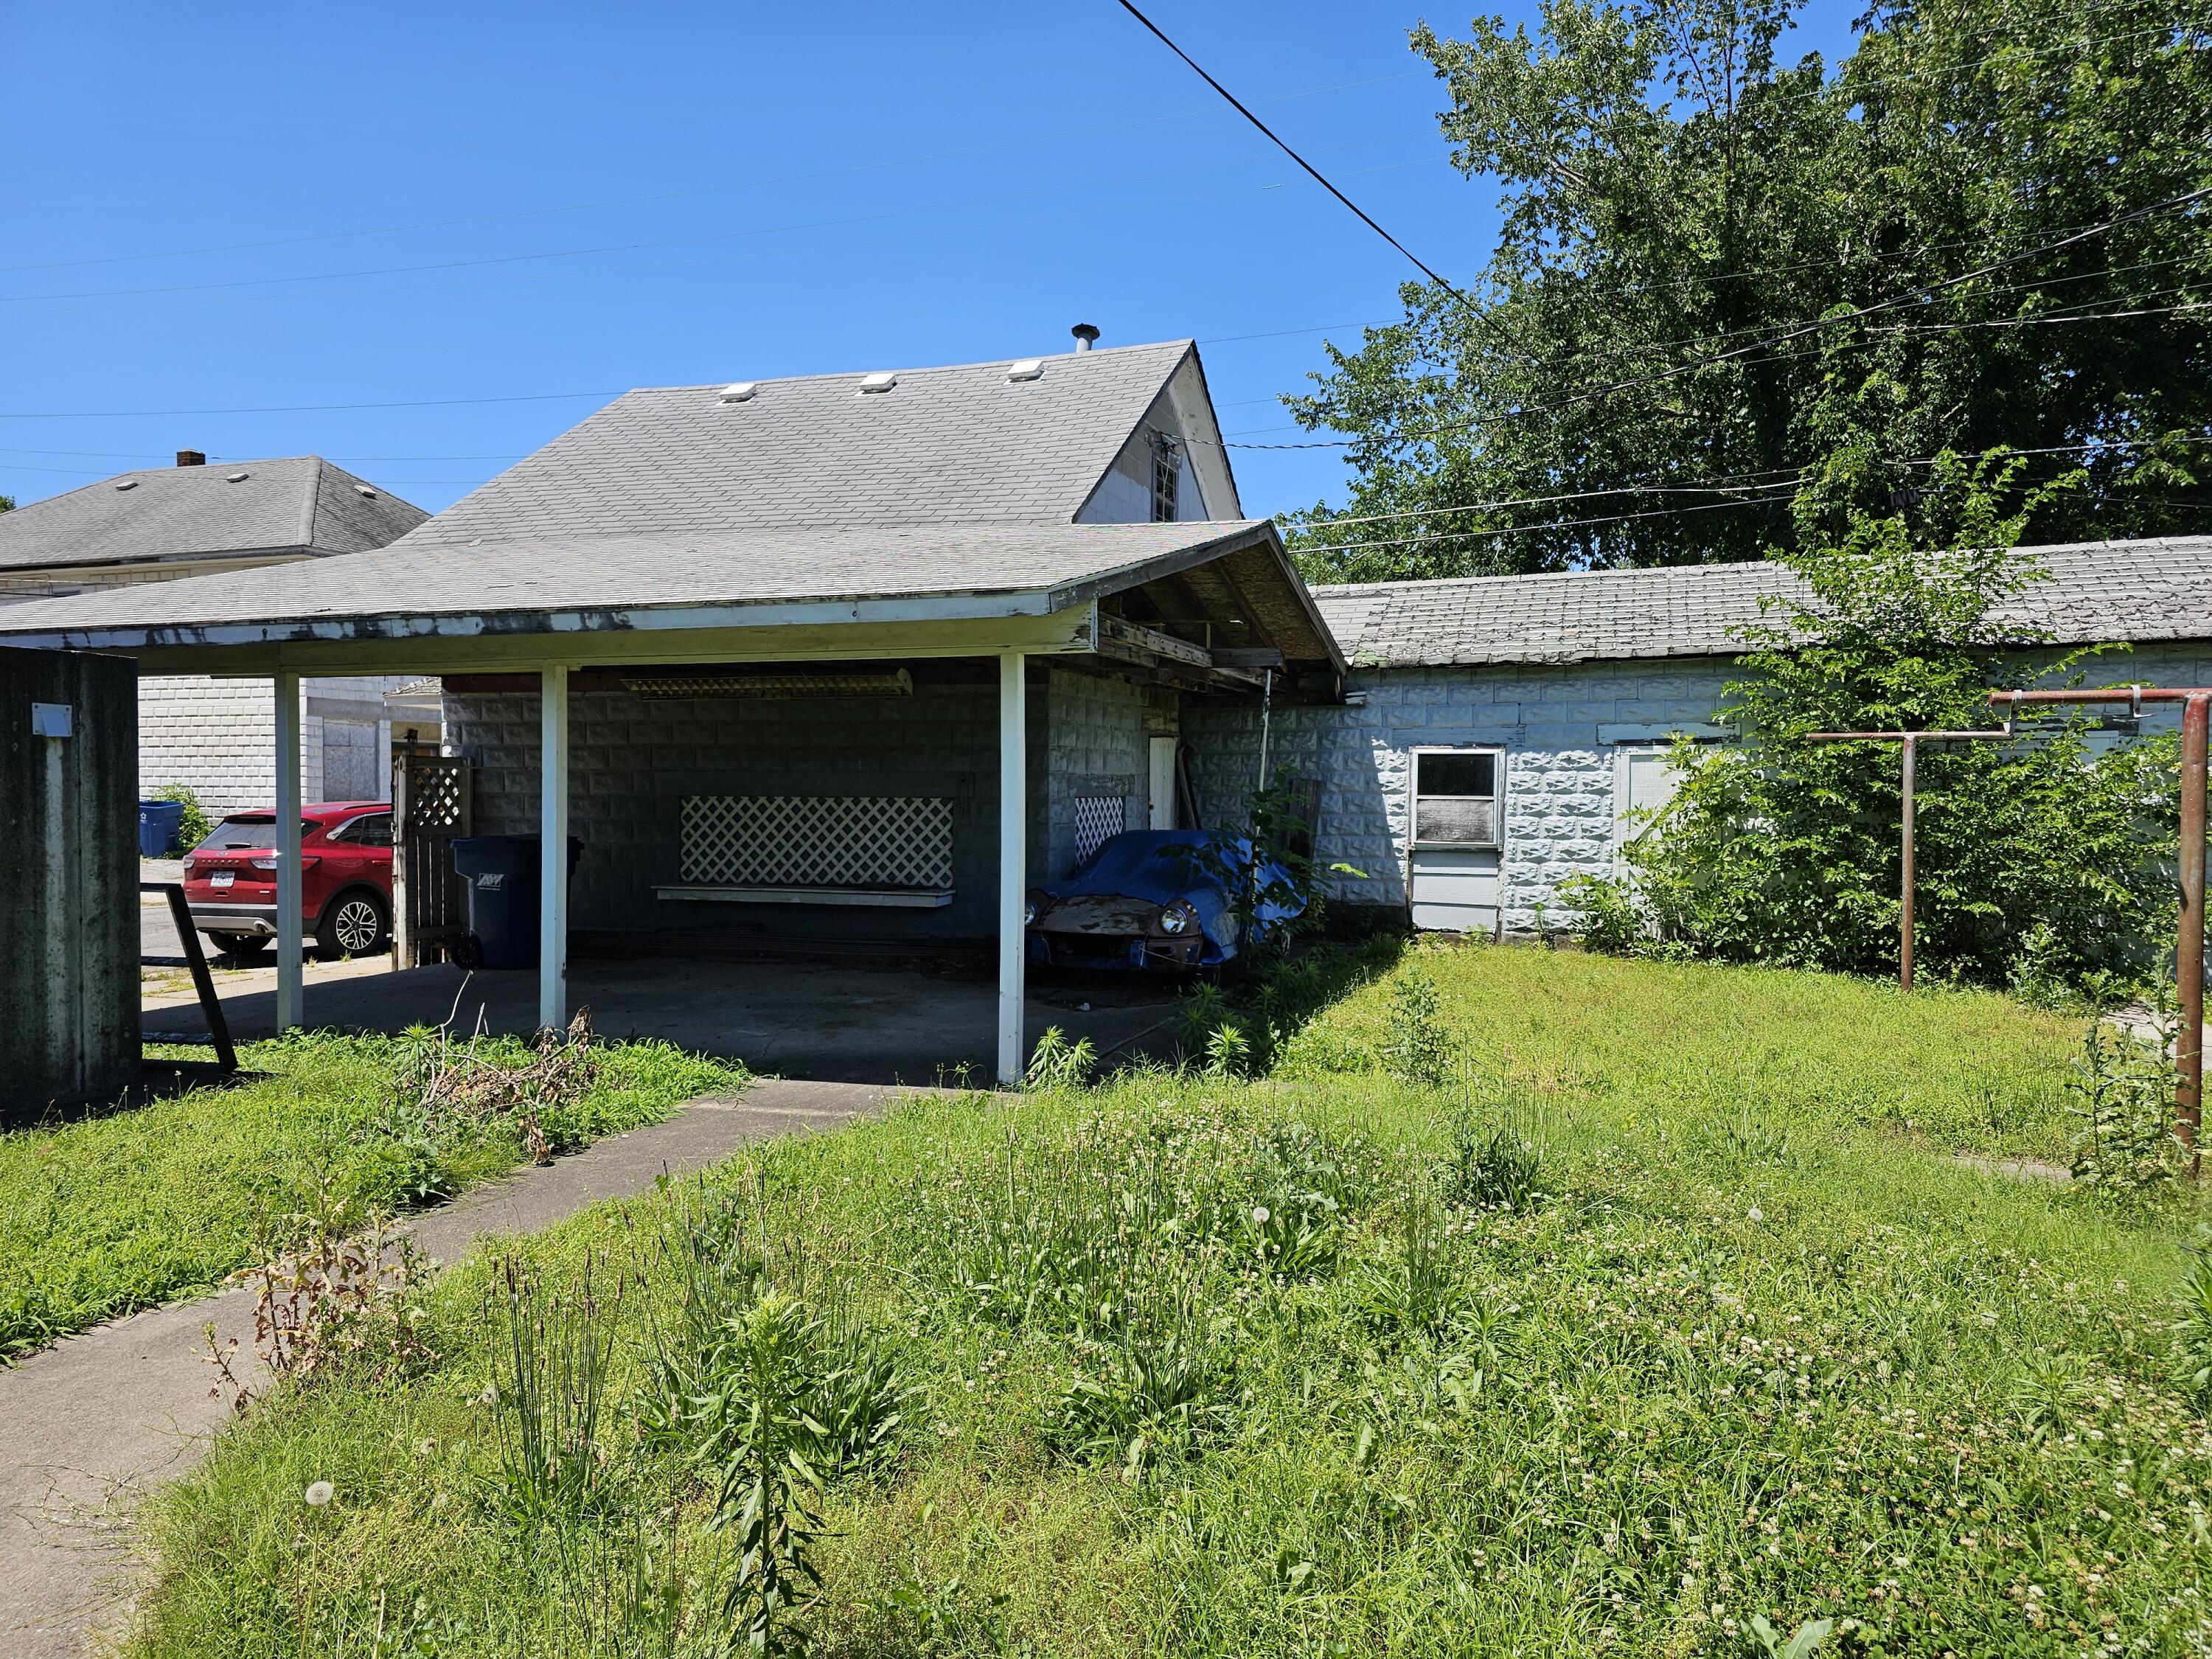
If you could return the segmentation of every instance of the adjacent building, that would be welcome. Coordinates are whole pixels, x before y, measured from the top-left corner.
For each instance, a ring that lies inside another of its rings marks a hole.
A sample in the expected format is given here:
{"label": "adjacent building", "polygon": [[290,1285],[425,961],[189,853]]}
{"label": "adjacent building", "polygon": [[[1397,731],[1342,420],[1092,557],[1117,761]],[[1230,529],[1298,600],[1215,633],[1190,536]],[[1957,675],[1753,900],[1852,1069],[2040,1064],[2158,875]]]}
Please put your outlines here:
{"label": "adjacent building", "polygon": [[[81,594],[338,556],[388,545],[428,517],[422,508],[316,456],[208,463],[202,452],[179,451],[175,467],[132,471],[0,514],[0,604]],[[274,720],[266,678],[173,675],[144,677],[139,684],[138,789],[143,796],[171,783],[191,787],[210,812],[267,805],[273,788]],[[311,681],[301,688],[303,757],[311,799],[376,799],[386,793],[393,718],[383,698],[399,681],[354,677]],[[399,724],[432,726],[435,721],[418,705],[398,710]]]}

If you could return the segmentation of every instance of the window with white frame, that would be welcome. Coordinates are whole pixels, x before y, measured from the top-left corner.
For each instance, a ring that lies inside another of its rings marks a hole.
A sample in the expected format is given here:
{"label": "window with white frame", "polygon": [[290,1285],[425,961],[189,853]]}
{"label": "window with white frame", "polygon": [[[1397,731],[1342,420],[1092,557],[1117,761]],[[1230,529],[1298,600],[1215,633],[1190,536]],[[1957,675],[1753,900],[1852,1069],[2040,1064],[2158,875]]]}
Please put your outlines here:
{"label": "window with white frame", "polygon": [[1152,501],[1152,520],[1156,522],[1175,522],[1179,516],[1178,487],[1182,459],[1182,447],[1173,438],[1164,433],[1153,434]]}
{"label": "window with white frame", "polygon": [[1494,848],[1500,843],[1502,755],[1497,749],[1423,748],[1412,750],[1410,786],[1411,839],[1415,846]]}

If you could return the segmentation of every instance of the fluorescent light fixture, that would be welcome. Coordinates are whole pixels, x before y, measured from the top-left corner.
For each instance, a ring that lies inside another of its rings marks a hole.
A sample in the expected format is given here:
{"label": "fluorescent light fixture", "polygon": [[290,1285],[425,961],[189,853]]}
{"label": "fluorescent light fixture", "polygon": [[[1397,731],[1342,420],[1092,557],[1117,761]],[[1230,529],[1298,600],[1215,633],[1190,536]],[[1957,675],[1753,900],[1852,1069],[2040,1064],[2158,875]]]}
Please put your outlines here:
{"label": "fluorescent light fixture", "polygon": [[627,674],[621,680],[625,689],[640,696],[659,700],[787,699],[836,696],[912,696],[913,683],[910,672],[902,669],[886,672],[669,672]]}
{"label": "fluorescent light fixture", "polygon": [[887,392],[896,385],[897,375],[890,371],[867,374],[861,380],[859,389],[860,395]]}
{"label": "fluorescent light fixture", "polygon": [[746,381],[732,383],[724,387],[719,395],[720,401],[726,404],[739,403],[752,400],[757,393],[757,382]]}
{"label": "fluorescent light fixture", "polygon": [[1039,357],[1016,361],[1011,364],[1006,373],[1006,378],[1009,382],[1035,381],[1042,379],[1044,372],[1043,360]]}

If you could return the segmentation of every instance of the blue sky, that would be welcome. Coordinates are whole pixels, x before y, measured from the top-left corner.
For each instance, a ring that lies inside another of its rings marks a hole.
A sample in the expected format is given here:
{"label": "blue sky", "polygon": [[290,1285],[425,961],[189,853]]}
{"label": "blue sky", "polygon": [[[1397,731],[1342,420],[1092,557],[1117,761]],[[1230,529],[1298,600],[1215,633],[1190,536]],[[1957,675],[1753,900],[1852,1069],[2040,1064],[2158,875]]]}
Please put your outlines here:
{"label": "blue sky", "polygon": [[[222,459],[317,452],[436,510],[629,386],[990,359],[1066,349],[1070,323],[1096,322],[1108,343],[1197,336],[1226,431],[1252,444],[1299,439],[1274,398],[1323,362],[1322,343],[1393,315],[1406,266],[1109,0],[1052,0],[1017,6],[507,5],[254,6],[15,5],[0,21],[0,491],[27,501],[194,447]],[[1433,267],[1471,280],[1495,234],[1495,188],[1453,172],[1435,123],[1442,89],[1405,47],[1410,4],[1153,3],[1154,19]],[[1341,497],[1343,466],[1333,452],[1237,451],[1246,511],[1267,514]],[[1820,4],[1792,46],[1835,48],[1847,9]]]}

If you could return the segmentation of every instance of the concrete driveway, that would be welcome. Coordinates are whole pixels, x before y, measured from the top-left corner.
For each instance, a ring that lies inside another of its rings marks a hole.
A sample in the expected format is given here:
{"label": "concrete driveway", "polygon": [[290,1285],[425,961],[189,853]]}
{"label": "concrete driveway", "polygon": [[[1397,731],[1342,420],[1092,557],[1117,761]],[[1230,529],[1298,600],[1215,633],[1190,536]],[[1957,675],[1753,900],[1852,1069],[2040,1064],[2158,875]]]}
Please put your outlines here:
{"label": "concrete driveway", "polygon": [[[741,1060],[757,1072],[799,1079],[933,1085],[967,1077],[988,1085],[994,1065],[995,986],[957,963],[934,969],[838,961],[714,961],[657,957],[573,961],[569,978],[571,1007],[588,1006],[595,1030],[606,1037],[656,1036],[697,1051]],[[386,1031],[451,1022],[458,1031],[530,1032],[536,1025],[537,981],[532,970],[466,972],[447,965],[392,972],[381,957],[310,965],[304,1002],[307,1026]],[[1030,1042],[1055,1024],[1073,1040],[1087,1036],[1102,1056],[1164,1055],[1171,1042],[1176,1000],[1173,988],[1158,981],[1031,983],[1026,1024]],[[216,980],[234,1038],[274,1035],[274,968],[219,970]],[[177,1035],[206,1030],[188,981],[148,994],[143,1029]]]}

